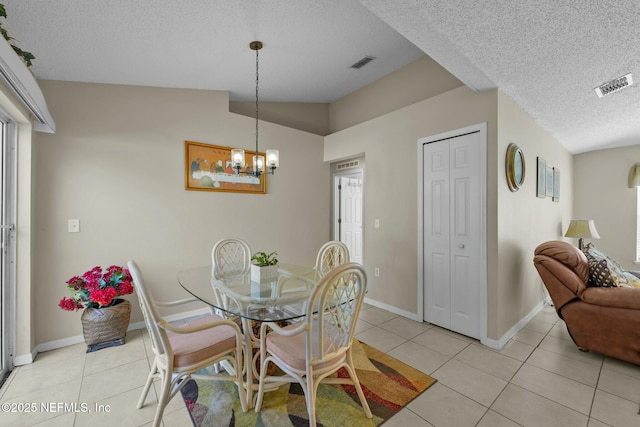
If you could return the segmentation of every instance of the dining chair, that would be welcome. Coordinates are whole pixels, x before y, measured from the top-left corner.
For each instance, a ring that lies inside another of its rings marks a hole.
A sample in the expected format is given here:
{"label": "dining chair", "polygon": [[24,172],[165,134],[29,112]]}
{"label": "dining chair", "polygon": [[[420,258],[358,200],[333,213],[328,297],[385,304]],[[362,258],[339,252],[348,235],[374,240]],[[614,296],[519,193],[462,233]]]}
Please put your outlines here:
{"label": "dining chair", "polygon": [[[227,238],[219,241],[213,246],[211,254],[212,266],[212,278],[220,279],[225,277],[234,276],[239,276],[243,274],[250,274],[251,264],[251,250],[249,246],[245,241],[235,238]],[[214,297],[219,307],[227,307],[229,303],[227,295],[221,293],[214,285],[213,290]],[[231,316],[223,310],[219,309],[212,309],[213,313],[227,319],[237,320],[236,316]]]}
{"label": "dining chair", "polygon": [[323,277],[328,272],[339,265],[347,263],[350,261],[349,249],[343,242],[337,241],[328,241],[320,249],[317,255],[316,261],[315,270],[319,277]]}
{"label": "dining chair", "polygon": [[[373,417],[356,374],[351,350],[354,330],[366,290],[366,273],[358,263],[348,263],[337,267],[327,273],[313,290],[305,304],[306,317],[301,321],[283,328],[268,322],[262,323],[260,333],[260,354],[261,366],[258,393],[255,409],[256,413],[261,409],[266,383],[300,383],[306,398],[310,426],[316,426],[316,416],[315,411],[317,390],[320,383],[337,384],[349,384],[355,387],[366,417]],[[283,371],[284,375],[272,376],[267,374],[267,368],[271,361]],[[348,374],[348,378],[328,377],[333,373],[344,367]]]}
{"label": "dining chair", "polygon": [[219,241],[213,246],[211,256],[212,263],[215,273],[220,276],[242,274],[250,272],[251,266],[251,250],[248,244],[244,240],[233,238],[227,238]]}
{"label": "dining chair", "polygon": [[[236,383],[243,412],[247,410],[245,392],[242,373],[243,369],[243,337],[239,328],[235,323],[215,315],[210,315],[189,323],[185,326],[175,326],[163,319],[157,309],[197,301],[196,297],[166,303],[156,302],[144,283],[138,267],[135,262],[129,261],[127,265],[132,277],[142,313],[151,339],[154,361],[137,405],[138,409],[142,408],[153,380],[160,378],[160,389],[157,407],[153,423],[154,427],[160,426],[165,407],[191,378],[199,379],[232,381]],[[196,374],[199,370],[222,362],[230,365],[229,373],[201,374]]]}

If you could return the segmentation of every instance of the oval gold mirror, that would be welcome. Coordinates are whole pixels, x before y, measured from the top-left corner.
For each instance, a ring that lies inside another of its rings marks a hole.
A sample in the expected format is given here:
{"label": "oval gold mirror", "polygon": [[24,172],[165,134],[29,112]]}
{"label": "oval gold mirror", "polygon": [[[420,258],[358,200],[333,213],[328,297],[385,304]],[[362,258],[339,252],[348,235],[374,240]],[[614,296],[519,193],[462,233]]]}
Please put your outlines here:
{"label": "oval gold mirror", "polygon": [[506,174],[508,187],[513,192],[518,191],[521,186],[523,185],[525,177],[525,161],[523,152],[516,144],[510,143],[506,152]]}

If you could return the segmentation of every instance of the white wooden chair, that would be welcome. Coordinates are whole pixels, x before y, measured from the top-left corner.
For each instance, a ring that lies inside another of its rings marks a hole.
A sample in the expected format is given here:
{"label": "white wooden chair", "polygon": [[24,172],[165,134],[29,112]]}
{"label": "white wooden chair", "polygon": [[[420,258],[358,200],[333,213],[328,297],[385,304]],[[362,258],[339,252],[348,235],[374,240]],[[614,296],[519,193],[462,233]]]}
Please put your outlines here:
{"label": "white wooden chair", "polygon": [[221,276],[243,274],[251,271],[251,250],[248,244],[242,240],[233,238],[229,238],[218,241],[212,248],[211,259],[215,274]]}
{"label": "white wooden chair", "polygon": [[334,268],[340,265],[350,262],[350,256],[348,248],[345,244],[339,241],[328,241],[320,249],[317,255],[316,261],[315,270],[319,277],[322,277]]}
{"label": "white wooden chair", "polygon": [[[243,359],[243,337],[239,327],[232,321],[223,319],[216,315],[211,315],[190,323],[185,326],[175,326],[164,320],[158,312],[158,307],[170,307],[198,300],[193,298],[165,303],[156,302],[144,283],[139,269],[133,261],[128,261],[127,266],[130,271],[148,331],[152,341],[152,348],[155,356],[154,361],[137,406],[142,408],[153,380],[158,377],[161,381],[157,408],[153,424],[156,427],[160,425],[165,407],[169,402],[191,378],[197,378],[232,381],[236,383],[243,411],[247,410],[245,392],[242,375]],[[219,373],[212,375],[195,375],[197,371],[223,361],[229,362],[233,374]]]}
{"label": "white wooden chair", "polygon": [[[261,409],[266,383],[296,382],[300,384],[306,397],[310,426],[316,426],[315,408],[317,388],[320,383],[341,384],[351,384],[355,387],[366,416],[372,418],[371,412],[355,372],[351,350],[355,326],[366,290],[366,275],[364,269],[357,263],[348,263],[335,268],[325,275],[314,288],[306,303],[306,319],[283,328],[266,322],[261,325],[260,338],[260,357],[261,363],[259,387],[255,411],[257,412]],[[270,361],[274,363],[286,374],[279,376],[267,376],[267,368]],[[344,367],[351,378],[334,378],[328,376]]]}

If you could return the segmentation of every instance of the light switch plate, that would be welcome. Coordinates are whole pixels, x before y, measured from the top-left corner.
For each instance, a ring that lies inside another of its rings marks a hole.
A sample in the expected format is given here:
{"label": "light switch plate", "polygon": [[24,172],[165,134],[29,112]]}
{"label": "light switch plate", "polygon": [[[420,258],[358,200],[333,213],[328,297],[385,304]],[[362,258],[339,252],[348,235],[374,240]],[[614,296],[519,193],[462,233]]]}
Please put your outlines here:
{"label": "light switch plate", "polygon": [[69,219],[68,222],[68,232],[71,233],[76,233],[80,232],[80,226],[79,219]]}

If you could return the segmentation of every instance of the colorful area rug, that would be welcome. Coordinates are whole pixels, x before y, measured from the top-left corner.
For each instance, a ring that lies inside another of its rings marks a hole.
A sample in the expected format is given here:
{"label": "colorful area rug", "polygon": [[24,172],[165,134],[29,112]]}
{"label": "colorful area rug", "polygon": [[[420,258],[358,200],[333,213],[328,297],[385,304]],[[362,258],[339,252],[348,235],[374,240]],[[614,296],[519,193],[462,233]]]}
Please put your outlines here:
{"label": "colorful area rug", "polygon": [[[353,354],[356,371],[373,415],[373,419],[366,418],[354,387],[346,385],[331,385],[321,384],[318,389],[316,410],[317,426],[331,427],[358,426],[376,426],[387,420],[429,387],[437,381],[433,378],[363,343],[354,340]],[[299,384],[286,384],[276,390],[265,393],[261,412],[257,413],[252,409],[245,413],[241,409],[235,384],[227,381],[204,381],[191,379],[182,390],[182,395],[195,427],[209,427],[213,426],[238,427],[270,426],[277,427],[302,427],[309,425],[305,398]],[[347,376],[343,367],[337,374]]]}

